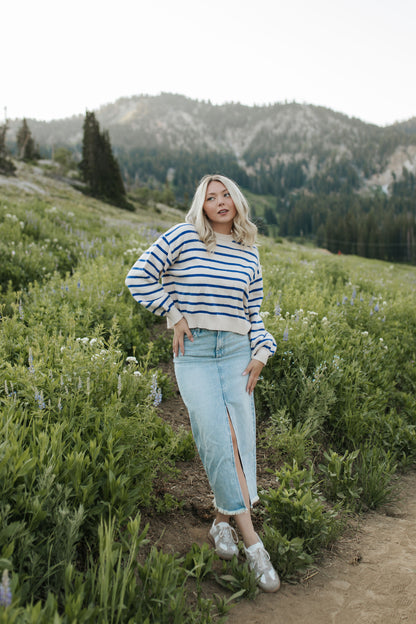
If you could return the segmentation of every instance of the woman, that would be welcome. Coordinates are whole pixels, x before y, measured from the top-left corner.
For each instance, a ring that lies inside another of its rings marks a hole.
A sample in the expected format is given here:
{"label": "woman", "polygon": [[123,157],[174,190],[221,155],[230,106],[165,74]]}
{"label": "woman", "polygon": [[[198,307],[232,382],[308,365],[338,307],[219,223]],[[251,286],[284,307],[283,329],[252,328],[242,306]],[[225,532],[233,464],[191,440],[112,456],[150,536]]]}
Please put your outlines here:
{"label": "woman", "polygon": [[175,371],[181,395],[189,413],[194,439],[214,494],[216,517],[209,532],[209,538],[220,558],[229,559],[238,554],[236,532],[228,523],[232,515],[243,537],[245,553],[251,569],[256,571],[259,586],[265,591],[278,591],[280,584],[279,578],[259,537],[254,530],[249,508],[257,501],[255,419],[253,391],[263,367],[276,348],[275,340],[265,329],[259,311],[263,295],[261,269],[257,249],[254,245],[257,229],[249,219],[249,209],[246,199],[233,181],[221,175],[204,176],[198,186],[185,222],[173,227],[160,237],[138,260],[127,275],[126,283],[135,299],[155,314],[167,317],[168,328],[173,328],[173,350]]}

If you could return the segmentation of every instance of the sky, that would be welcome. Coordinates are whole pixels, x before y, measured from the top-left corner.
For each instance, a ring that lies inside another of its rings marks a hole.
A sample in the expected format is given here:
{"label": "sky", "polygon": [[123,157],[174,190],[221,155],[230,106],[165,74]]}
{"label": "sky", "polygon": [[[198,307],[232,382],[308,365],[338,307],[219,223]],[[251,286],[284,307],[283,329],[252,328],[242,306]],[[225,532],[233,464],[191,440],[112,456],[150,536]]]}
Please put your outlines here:
{"label": "sky", "polygon": [[156,95],[162,92],[178,93],[194,99],[209,100],[213,103],[238,102],[248,105],[293,101],[324,106],[370,123],[384,126],[416,116],[416,2],[412,0],[237,0],[30,0],[3,0],[0,10],[1,29],[0,44],[0,121],[24,117],[42,120],[59,119],[97,109],[120,98],[143,94]]}

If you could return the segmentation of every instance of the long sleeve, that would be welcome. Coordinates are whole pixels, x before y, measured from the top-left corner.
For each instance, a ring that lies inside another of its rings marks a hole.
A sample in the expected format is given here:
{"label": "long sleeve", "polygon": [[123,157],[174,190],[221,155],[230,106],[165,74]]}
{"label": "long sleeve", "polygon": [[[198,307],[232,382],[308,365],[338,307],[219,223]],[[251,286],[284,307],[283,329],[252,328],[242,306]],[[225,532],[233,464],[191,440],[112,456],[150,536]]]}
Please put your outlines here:
{"label": "long sleeve", "polygon": [[248,300],[249,316],[251,327],[249,334],[252,353],[252,357],[266,364],[269,357],[275,354],[277,346],[273,337],[265,328],[263,320],[260,315],[260,308],[263,298],[263,282],[260,263],[258,264],[254,278],[250,285],[249,295]]}
{"label": "long sleeve", "polygon": [[126,278],[125,282],[135,300],[139,303],[158,316],[167,316],[173,325],[182,318],[181,312],[175,307],[175,303],[170,295],[163,287],[160,282],[161,277],[175,261],[175,257],[179,254],[180,248],[174,251],[169,244],[165,233],[143,253],[130,270]]}

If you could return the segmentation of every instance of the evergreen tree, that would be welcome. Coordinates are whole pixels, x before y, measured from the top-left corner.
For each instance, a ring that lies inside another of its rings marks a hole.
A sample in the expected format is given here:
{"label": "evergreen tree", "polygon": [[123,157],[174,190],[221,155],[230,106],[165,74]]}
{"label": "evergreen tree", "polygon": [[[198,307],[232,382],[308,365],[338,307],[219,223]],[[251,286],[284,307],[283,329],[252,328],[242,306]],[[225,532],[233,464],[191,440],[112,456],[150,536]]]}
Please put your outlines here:
{"label": "evergreen tree", "polygon": [[12,161],[7,157],[6,139],[6,135],[8,128],[8,124],[7,119],[4,125],[0,126],[0,172],[4,174],[13,174],[16,168]]}
{"label": "evergreen tree", "polygon": [[113,203],[122,207],[129,208],[130,206],[126,199],[126,193],[119,165],[113,154],[108,131],[100,132],[99,124],[95,117],[95,113],[86,111],[83,128],[82,160],[79,166],[80,168],[83,180],[87,184],[92,195],[96,197],[103,198]]}
{"label": "evergreen tree", "polygon": [[26,119],[23,119],[22,124],[18,131],[17,136],[18,157],[22,160],[26,161],[33,160],[39,158],[39,154],[36,148],[31,132],[27,123]]}

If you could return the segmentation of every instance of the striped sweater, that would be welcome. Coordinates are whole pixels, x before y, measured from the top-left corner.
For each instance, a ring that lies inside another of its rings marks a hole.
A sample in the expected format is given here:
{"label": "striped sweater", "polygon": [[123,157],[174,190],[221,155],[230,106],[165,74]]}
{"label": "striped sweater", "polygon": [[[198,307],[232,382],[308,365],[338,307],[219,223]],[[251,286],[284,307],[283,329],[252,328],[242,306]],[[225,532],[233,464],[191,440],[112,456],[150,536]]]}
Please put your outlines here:
{"label": "striped sweater", "polygon": [[240,334],[249,334],[252,357],[264,363],[276,351],[276,344],[271,334],[266,331],[259,312],[263,296],[263,284],[257,247],[245,247],[233,240],[232,235],[216,234],[217,246],[213,252],[208,252],[205,245],[200,239],[193,225],[184,223],[173,227],[160,237],[136,262],[127,275],[126,284],[136,301],[157,315],[166,316],[169,329],[185,316],[190,328],[201,328],[234,332]]}

